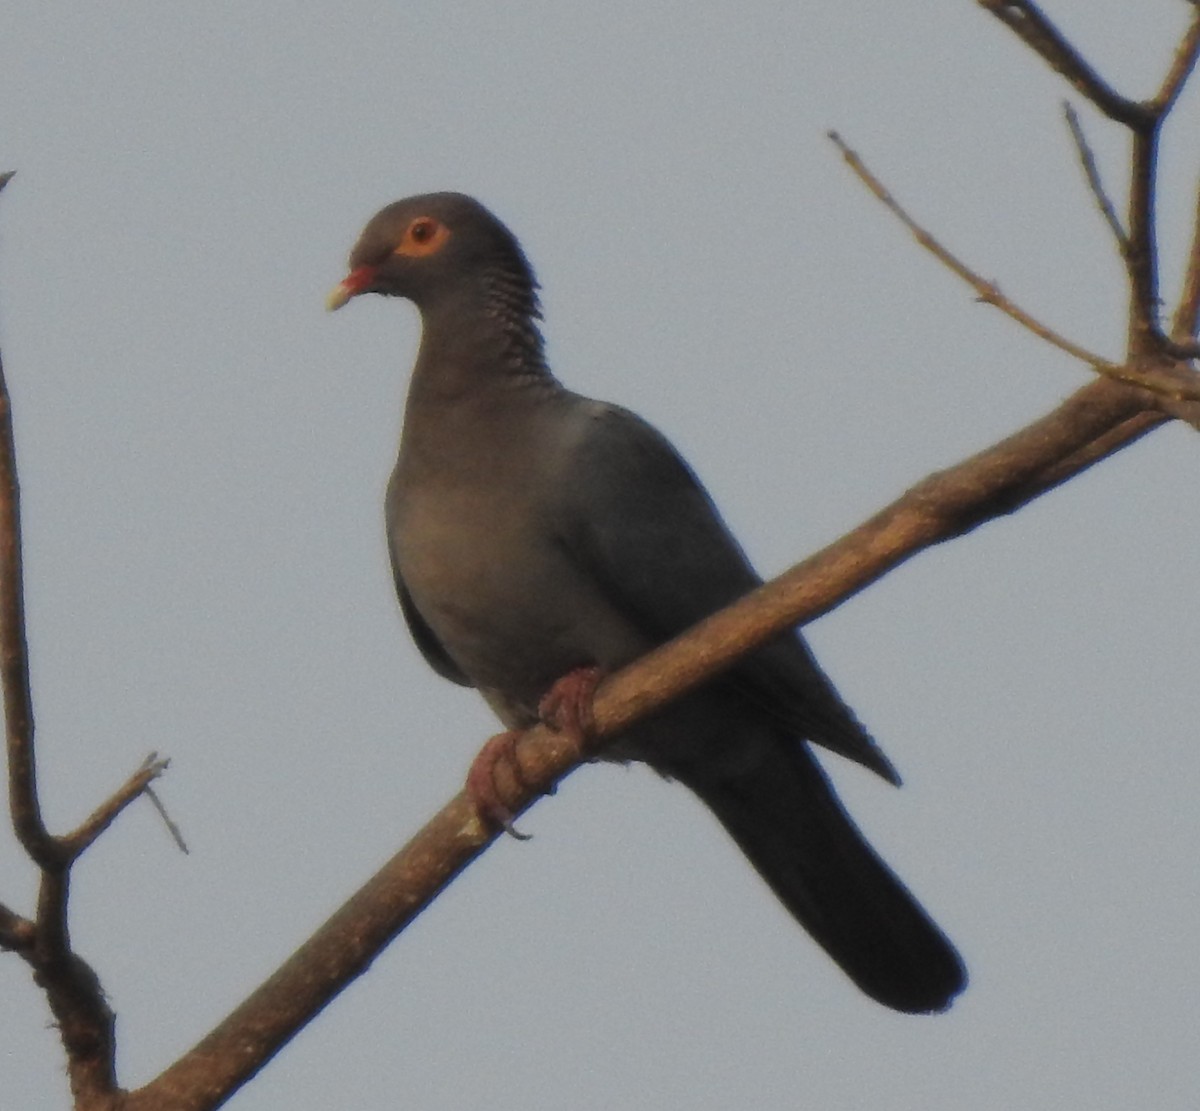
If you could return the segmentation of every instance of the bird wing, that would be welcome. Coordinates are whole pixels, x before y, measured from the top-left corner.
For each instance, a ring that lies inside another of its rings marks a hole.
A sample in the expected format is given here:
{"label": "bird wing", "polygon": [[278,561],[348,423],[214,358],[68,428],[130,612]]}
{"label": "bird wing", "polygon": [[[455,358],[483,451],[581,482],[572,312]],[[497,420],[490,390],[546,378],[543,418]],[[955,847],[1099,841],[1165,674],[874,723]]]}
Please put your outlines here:
{"label": "bird wing", "polygon": [[[566,523],[561,539],[571,558],[581,565],[619,610],[656,643],[666,641],[762,584],[695,474],[661,433],[631,411],[597,402],[582,402],[586,425],[577,444],[574,462],[566,476],[568,508],[559,518]],[[900,782],[894,768],[837,693],[798,634],[786,633],[736,663],[722,681],[788,730],[866,766],[892,782]]]}
{"label": "bird wing", "polygon": [[425,660],[439,675],[460,685],[469,687],[474,685],[457,665],[417,608],[406,586],[393,556],[392,561],[393,577],[401,609],[413,639]]}
{"label": "bird wing", "polygon": [[670,443],[655,428],[630,411],[597,402],[584,402],[581,414],[586,422],[576,442],[569,470],[559,476],[567,509],[558,518],[564,523],[562,541],[573,559],[581,565],[647,636],[657,641],[668,639],[762,584],[699,481]]}

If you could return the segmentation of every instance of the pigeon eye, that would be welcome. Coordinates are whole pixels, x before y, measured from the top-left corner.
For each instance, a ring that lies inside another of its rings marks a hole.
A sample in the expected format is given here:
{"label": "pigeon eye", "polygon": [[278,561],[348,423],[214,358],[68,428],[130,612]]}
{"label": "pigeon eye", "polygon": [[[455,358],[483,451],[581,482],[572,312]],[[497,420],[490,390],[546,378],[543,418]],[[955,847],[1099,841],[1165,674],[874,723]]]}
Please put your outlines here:
{"label": "pigeon eye", "polygon": [[423,216],[415,219],[408,225],[400,245],[395,249],[396,254],[414,257],[419,257],[432,254],[441,249],[449,235],[449,231],[444,224],[432,217]]}

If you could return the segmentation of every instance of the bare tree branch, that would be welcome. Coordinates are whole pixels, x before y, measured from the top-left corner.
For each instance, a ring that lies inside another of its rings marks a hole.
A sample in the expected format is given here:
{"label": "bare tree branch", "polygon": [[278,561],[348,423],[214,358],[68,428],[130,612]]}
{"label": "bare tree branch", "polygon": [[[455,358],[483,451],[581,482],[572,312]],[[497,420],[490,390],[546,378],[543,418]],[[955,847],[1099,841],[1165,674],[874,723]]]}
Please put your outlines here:
{"label": "bare tree branch", "polygon": [[[19,494],[10,398],[0,358],[0,685],[3,689],[6,727],[10,810],[17,838],[30,857],[41,867],[60,867],[64,853],[49,833],[43,821],[37,789],[33,734],[34,730],[24,614]],[[0,184],[6,185],[12,174]]]}
{"label": "bare tree branch", "polygon": [[1002,294],[995,284],[986,280],[947,249],[900,205],[889,191],[835,131],[827,135],[839,149],[847,163],[868,188],[912,233],[916,241],[974,289],[980,300],[993,305],[1040,338],[1086,363],[1101,375],[1160,396],[1164,410],[1200,429],[1200,376],[1183,366],[1153,356],[1157,343],[1148,352],[1136,351],[1135,357],[1125,364],[1117,364],[1095,355],[1049,328]]}
{"label": "bare tree branch", "polygon": [[[84,852],[112,823],[121,812],[135,799],[149,791],[151,783],[165,771],[169,764],[169,760],[157,760],[153,756],[145,761],[110,798],[103,803],[75,830],[62,840],[72,860]],[[158,804],[159,812],[165,814]],[[168,827],[173,828],[168,818]]]}
{"label": "bare tree branch", "polygon": [[1135,130],[1149,126],[1151,118],[1145,107],[1118,94],[1076,50],[1032,0],[978,0],[980,6],[1011,28],[1026,44],[1108,117]]}
{"label": "bare tree branch", "polygon": [[1172,322],[1171,338],[1180,344],[1195,339],[1200,331],[1200,188],[1197,188],[1196,205],[1193,220],[1193,231],[1181,295]]}
{"label": "bare tree branch", "polygon": [[1127,261],[1131,288],[1129,305],[1128,346],[1131,353],[1146,354],[1158,348],[1161,334],[1158,317],[1159,313],[1156,186],[1159,128],[1156,120],[1154,126],[1134,133],[1129,201]]}
{"label": "bare tree branch", "polygon": [[1076,451],[1065,457],[1059,463],[1048,466],[1039,476],[1039,482],[1048,490],[1066,481],[1124,447],[1128,446],[1165,422],[1163,413],[1147,409],[1140,412],[1115,425]]}
{"label": "bare tree branch", "polygon": [[838,148],[852,170],[875,196],[911,231],[917,242],[975,290],[980,301],[994,306],[1040,338],[1103,373],[1108,373],[1118,369],[1114,363],[1083,348],[1041,323],[1002,294],[996,285],[983,278],[954,255],[900,205],[891,193],[834,130],[826,134]]}
{"label": "bare tree branch", "polygon": [[1148,107],[1152,113],[1160,119],[1171,111],[1184,85],[1195,68],[1200,51],[1200,6],[1198,6],[1190,24],[1176,51],[1174,58],[1157,94],[1149,103]]}
{"label": "bare tree branch", "polygon": [[1099,209],[1114,237],[1123,260],[1127,261],[1128,237],[1113,204],[1106,191],[1092,150],[1087,140],[1077,113],[1069,101],[1063,101],[1064,114],[1091,191]]}
{"label": "bare tree branch", "polygon": [[116,1111],[115,1101],[118,1094],[115,1067],[115,1016],[108,1004],[97,976],[87,963],[73,953],[65,952],[61,957],[34,965],[34,980],[45,992],[66,1053],[68,1076],[76,1108],[80,1111],[99,1109]]}
{"label": "bare tree branch", "polygon": [[0,904],[0,948],[23,953],[33,945],[35,927],[33,922],[14,912],[6,906]]}
{"label": "bare tree branch", "polygon": [[1157,177],[1158,153],[1162,124],[1195,66],[1200,48],[1200,11],[1196,12],[1176,52],[1171,65],[1157,95],[1146,106],[1147,124],[1134,130],[1129,209],[1128,261],[1133,295],[1130,302],[1129,347],[1131,353],[1146,354],[1162,348],[1163,337],[1159,319],[1160,300],[1158,271],[1159,257],[1157,242]]}
{"label": "bare tree branch", "polygon": [[34,955],[39,965],[49,965],[65,957],[70,947],[67,914],[70,872],[67,868],[43,870],[38,890],[37,912],[35,923],[37,928]]}
{"label": "bare tree branch", "polygon": [[[1142,104],[1118,95],[1079,54],[1032,0],[977,0],[980,5],[1016,32],[1020,38],[1110,118],[1132,129],[1133,139],[1128,228],[1121,241],[1132,290],[1128,319],[1128,347],[1130,356],[1141,356],[1164,350],[1164,338],[1160,325],[1156,201],[1156,175],[1161,124],[1174,105],[1200,54],[1200,10],[1193,16],[1155,97]],[[1085,156],[1085,166],[1098,199],[1104,196]],[[1104,199],[1101,206],[1114,231],[1119,226]],[[1071,125],[1081,152],[1087,149],[1075,124]]]}
{"label": "bare tree branch", "polygon": [[[5,908],[0,911],[0,946],[16,951],[32,968],[35,981],[44,991],[63,1042],[75,1106],[82,1111],[112,1108],[116,1093],[114,1018],[95,972],[71,949],[68,920],[71,863],[162,768],[148,763],[68,838],[52,837],[44,822],[37,786],[33,715],[24,611],[19,489],[10,396],[0,359],[0,685],[3,689],[10,806],[17,839],[41,872],[36,920],[30,921]],[[14,175],[0,173],[0,191]]]}
{"label": "bare tree branch", "polygon": [[[925,548],[964,533],[995,516],[1011,512],[1144,435],[1166,418],[1142,411],[1147,397],[1107,381],[1097,381],[1085,387],[1048,416],[950,470],[931,476],[855,530],[764,587],[609,678],[598,691],[594,711],[598,738],[609,738],[667,702],[717,675],[742,655],[794,625],[815,618]],[[459,794],[302,946],[278,971],[195,1047],[142,1089],[129,1094],[125,1111],[145,1111],[165,1105],[181,1111],[201,1111],[229,1097],[379,954],[497,835],[481,823],[465,794]],[[517,741],[522,783],[500,773],[498,786],[506,804],[517,815],[579,765],[580,755],[566,738],[539,726]]]}

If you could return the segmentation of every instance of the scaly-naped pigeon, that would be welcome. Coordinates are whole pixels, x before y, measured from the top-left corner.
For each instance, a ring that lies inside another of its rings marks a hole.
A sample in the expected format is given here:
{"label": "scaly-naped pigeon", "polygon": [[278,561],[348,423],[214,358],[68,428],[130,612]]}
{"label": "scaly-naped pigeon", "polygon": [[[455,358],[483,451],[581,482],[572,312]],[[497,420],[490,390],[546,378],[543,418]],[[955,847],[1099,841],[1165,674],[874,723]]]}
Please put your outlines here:
{"label": "scaly-naped pigeon", "polygon": [[[399,457],[386,494],[387,532],[399,601],[419,648],[436,672],[457,683],[478,688],[510,731],[536,725],[543,700],[565,676],[587,676],[619,668],[758,586],[760,581],[692,471],[658,431],[630,411],[570,392],[552,375],[544,359],[536,281],[515,237],[478,202],[462,194],[440,193],[396,201],[371,218],[350,256],[349,274],[329,298],[331,309],[364,292],[406,297],[420,310],[423,332],[407,398]],[[642,761],[690,788],[707,804],[793,915],[867,995],[903,1012],[943,1010],[965,985],[965,971],[954,948],[856,830],[810,750],[810,741],[899,782],[890,763],[838,695],[799,634],[787,634],[748,655],[724,675],[628,730],[602,751],[605,758]]]}

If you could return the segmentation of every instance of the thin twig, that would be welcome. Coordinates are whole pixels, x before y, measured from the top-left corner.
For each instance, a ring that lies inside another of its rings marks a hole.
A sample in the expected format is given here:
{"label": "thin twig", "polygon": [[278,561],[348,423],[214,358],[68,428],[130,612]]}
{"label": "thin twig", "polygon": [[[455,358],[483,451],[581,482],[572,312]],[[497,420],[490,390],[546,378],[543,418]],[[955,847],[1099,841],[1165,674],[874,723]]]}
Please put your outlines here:
{"label": "thin twig", "polygon": [[189,850],[179,827],[170,817],[165,807],[152,787],[146,786],[145,794],[159,814],[173,840],[182,853],[188,854]]}
{"label": "thin twig", "polygon": [[[1200,430],[1200,412],[1196,410],[1200,399],[1200,375],[1181,363],[1178,358],[1187,359],[1191,356],[1180,356],[1176,359],[1167,358],[1168,352],[1160,352],[1143,357],[1134,357],[1126,364],[1097,369],[1106,377],[1134,388],[1147,391],[1162,400],[1161,409]],[[1157,342],[1160,348],[1164,342],[1158,338]],[[1183,403],[1182,408],[1169,403]]]}
{"label": "thin twig", "polygon": [[1064,114],[1092,194],[1118,245],[1123,260],[1128,253],[1128,237],[1112,202],[1105,189],[1094,154],[1087,140],[1077,113],[1070,101],[1063,101]]}
{"label": "thin twig", "polygon": [[166,770],[169,761],[156,759],[152,754],[111,797],[106,800],[77,828],[61,840],[67,849],[72,860],[82,854],[112,823],[121,812],[138,797],[150,790],[149,784]]}
{"label": "thin twig", "polygon": [[981,6],[1012,29],[1027,45],[1108,117],[1135,130],[1144,129],[1150,123],[1150,117],[1145,107],[1118,94],[1078,52],[1032,0],[977,0]]}
{"label": "thin twig", "polygon": [[1158,92],[1147,106],[1154,114],[1161,118],[1171,111],[1184,85],[1193,71],[1200,55],[1200,5],[1197,10],[1175,53],[1171,66]]}
{"label": "thin twig", "polygon": [[[1170,402],[1200,402],[1200,377],[1184,367],[1165,365],[1151,357],[1162,344],[1156,332],[1147,333],[1154,338],[1154,345],[1145,350],[1138,349],[1127,363],[1117,364],[1095,355],[1050,329],[1002,294],[994,283],[988,282],[949,251],[929,232],[915,221],[837,133],[832,131],[827,134],[841,152],[853,171],[879,200],[911,231],[917,242],[977,291],[980,300],[995,306],[1037,336],[1086,363],[1099,374],[1120,383],[1148,391]],[[1200,429],[1200,415],[1190,410],[1179,411],[1173,407],[1168,411]]]}
{"label": "thin twig", "polygon": [[1137,413],[1098,436],[1057,463],[1045,469],[1038,478],[1049,489],[1068,480],[1102,459],[1131,444],[1165,422],[1166,418],[1162,412],[1149,409]]}
{"label": "thin twig", "polygon": [[1198,187],[1193,222],[1193,231],[1180,300],[1173,316],[1171,336],[1176,342],[1183,343],[1195,339],[1200,331],[1200,187]]}
{"label": "thin twig", "polygon": [[908,228],[919,244],[930,252],[975,290],[980,300],[999,309],[1037,336],[1103,373],[1110,373],[1118,369],[1114,363],[1085,349],[1062,336],[1037,320],[1002,294],[995,284],[984,279],[949,251],[905,210],[852,149],[848,147],[836,132],[830,131],[827,136],[839,149],[848,165],[873,194]]}

